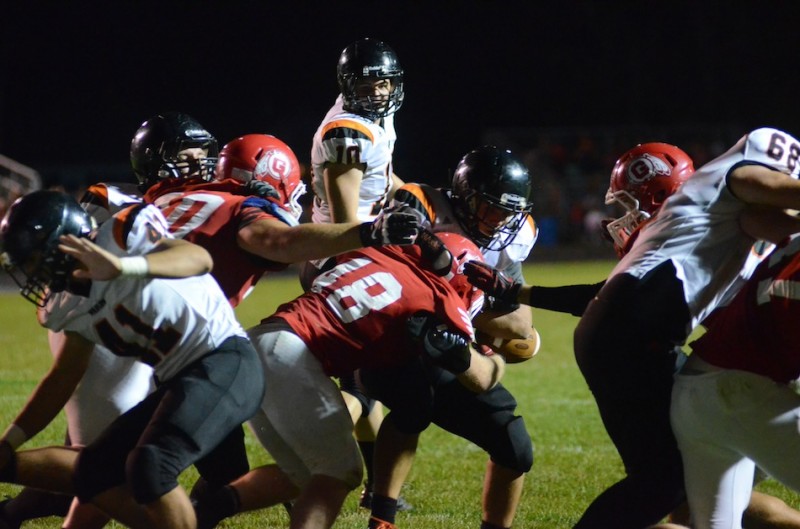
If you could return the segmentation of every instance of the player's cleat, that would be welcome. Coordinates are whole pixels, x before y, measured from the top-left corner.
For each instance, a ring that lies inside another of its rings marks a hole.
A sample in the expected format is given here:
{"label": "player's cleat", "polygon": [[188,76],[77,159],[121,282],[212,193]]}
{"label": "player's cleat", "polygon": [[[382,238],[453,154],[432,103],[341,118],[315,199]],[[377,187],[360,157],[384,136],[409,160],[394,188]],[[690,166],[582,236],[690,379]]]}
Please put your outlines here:
{"label": "player's cleat", "polygon": [[[367,483],[361,493],[359,504],[363,509],[371,509],[372,505],[373,491],[370,483]],[[411,511],[414,507],[403,498],[402,494],[397,500],[397,511],[402,512]]]}
{"label": "player's cleat", "polygon": [[369,522],[368,529],[399,529],[396,525],[391,523],[374,517],[370,517]]}

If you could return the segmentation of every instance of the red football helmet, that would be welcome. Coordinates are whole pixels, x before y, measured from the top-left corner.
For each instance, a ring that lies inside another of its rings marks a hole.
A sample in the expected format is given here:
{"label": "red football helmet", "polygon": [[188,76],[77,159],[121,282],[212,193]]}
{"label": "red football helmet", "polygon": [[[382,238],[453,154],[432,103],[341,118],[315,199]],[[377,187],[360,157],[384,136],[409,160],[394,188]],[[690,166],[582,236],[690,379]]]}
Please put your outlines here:
{"label": "red football helmet", "polygon": [[624,254],[631,236],[641,224],[654,216],[665,200],[675,192],[694,172],[693,161],[684,151],[672,145],[664,143],[647,143],[638,145],[621,156],[617,161],[611,174],[610,185],[605,197],[606,205],[620,204],[626,212],[622,217],[608,223],[607,229],[613,240],[618,252]]}
{"label": "red football helmet", "polygon": [[306,191],[306,186],[302,181],[300,165],[295,155],[289,146],[274,136],[263,134],[248,134],[231,141],[221,149],[216,170],[216,178],[221,180],[231,178],[247,183],[254,179],[266,182],[276,189],[281,196],[281,201],[297,219],[303,212],[298,200]]}
{"label": "red football helmet", "polygon": [[472,306],[477,302],[483,303],[483,293],[471,284],[463,273],[464,265],[467,261],[476,260],[484,262],[484,258],[481,252],[475,244],[469,239],[459,234],[448,232],[439,232],[435,234],[444,244],[453,257],[451,272],[446,276],[453,287],[458,294],[464,301],[468,309],[472,309]]}

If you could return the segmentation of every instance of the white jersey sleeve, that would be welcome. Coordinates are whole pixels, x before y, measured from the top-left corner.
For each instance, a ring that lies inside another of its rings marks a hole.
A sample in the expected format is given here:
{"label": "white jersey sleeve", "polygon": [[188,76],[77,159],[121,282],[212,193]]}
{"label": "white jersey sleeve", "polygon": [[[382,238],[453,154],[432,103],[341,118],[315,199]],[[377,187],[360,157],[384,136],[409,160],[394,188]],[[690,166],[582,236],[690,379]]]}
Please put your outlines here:
{"label": "white jersey sleeve", "polygon": [[313,222],[332,222],[324,179],[325,164],[361,165],[364,169],[359,195],[357,215],[359,220],[368,221],[373,219],[383,206],[392,185],[392,158],[396,136],[391,115],[376,123],[361,116],[343,111],[341,95],[334,106],[328,113],[314,135],[311,155],[312,187],[315,194],[312,217]]}

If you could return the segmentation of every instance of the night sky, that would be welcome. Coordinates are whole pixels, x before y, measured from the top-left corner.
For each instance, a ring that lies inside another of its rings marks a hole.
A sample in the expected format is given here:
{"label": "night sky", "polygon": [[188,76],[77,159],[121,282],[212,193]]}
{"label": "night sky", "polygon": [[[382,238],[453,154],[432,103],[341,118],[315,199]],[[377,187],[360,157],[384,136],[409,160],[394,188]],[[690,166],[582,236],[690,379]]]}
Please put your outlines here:
{"label": "night sky", "polygon": [[395,49],[405,70],[406,100],[397,117],[396,171],[407,180],[437,179],[451,169],[463,153],[479,144],[484,129],[501,126],[528,127],[655,125],[721,123],[748,129],[771,124],[799,135],[800,41],[795,2],[607,1],[436,1],[419,2],[325,1],[135,2],[131,1],[4,2],[0,22],[0,153],[43,171],[83,164],[127,164],[130,140],[139,124],[153,113],[176,109],[195,116],[223,143],[243,133],[269,132],[289,143],[303,162],[308,159],[312,134],[337,95],[335,69],[340,51],[351,41],[367,36],[384,40]]}

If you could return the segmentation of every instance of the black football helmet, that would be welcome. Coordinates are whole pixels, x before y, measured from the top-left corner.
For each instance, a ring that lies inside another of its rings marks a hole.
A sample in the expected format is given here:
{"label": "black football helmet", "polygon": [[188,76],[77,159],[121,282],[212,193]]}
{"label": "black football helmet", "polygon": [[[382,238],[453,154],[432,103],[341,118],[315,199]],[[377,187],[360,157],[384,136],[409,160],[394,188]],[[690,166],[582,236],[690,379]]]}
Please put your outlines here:
{"label": "black football helmet", "polygon": [[44,306],[52,293],[63,291],[67,286],[77,262],[58,249],[59,237],[63,235],[87,236],[93,228],[91,217],[70,195],[54,191],[41,190],[31,193],[20,198],[12,204],[0,223],[0,259],[4,268],[19,286],[21,295],[38,306]]}
{"label": "black football helmet", "polygon": [[514,237],[522,228],[532,208],[531,200],[532,184],[530,175],[524,164],[509,151],[492,146],[483,146],[466,154],[459,163],[452,178],[451,195],[455,213],[462,227],[478,246],[486,250],[501,250],[510,244]]}
{"label": "black football helmet", "polygon": [[[376,120],[394,113],[401,107],[404,98],[403,71],[396,54],[388,45],[378,40],[366,38],[350,44],[341,53],[337,68],[337,77],[344,104],[344,109],[372,120]],[[391,93],[387,96],[359,95],[358,86],[361,80],[389,79],[392,85]]]}
{"label": "black football helmet", "polygon": [[[182,178],[198,176],[206,180],[212,179],[219,152],[217,140],[202,125],[189,115],[177,112],[168,112],[151,117],[140,126],[131,142],[130,157],[133,170],[143,190],[145,190],[161,180],[169,178]],[[179,160],[179,152],[189,148],[201,148],[207,151],[205,157],[198,160]]]}

